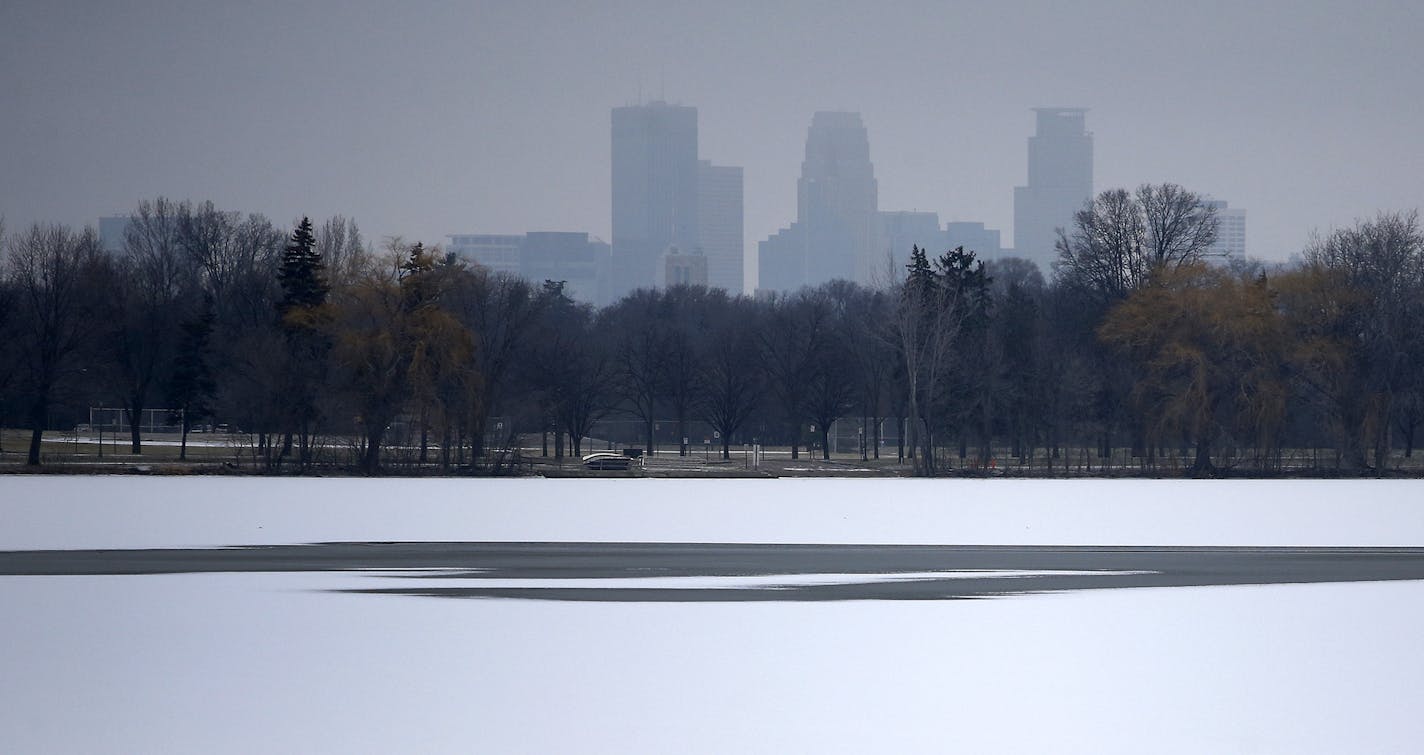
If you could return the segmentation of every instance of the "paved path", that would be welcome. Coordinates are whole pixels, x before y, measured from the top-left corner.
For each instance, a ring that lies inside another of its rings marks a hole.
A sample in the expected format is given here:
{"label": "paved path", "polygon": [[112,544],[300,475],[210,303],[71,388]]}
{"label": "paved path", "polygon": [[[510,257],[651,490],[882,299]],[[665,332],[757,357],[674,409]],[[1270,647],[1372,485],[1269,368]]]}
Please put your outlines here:
{"label": "paved path", "polygon": [[[336,572],[378,570],[404,578],[402,586],[356,589],[351,592],[445,597],[644,602],[739,601],[936,600],[1084,589],[1409,580],[1424,580],[1424,548],[1342,548],[786,545],[638,543],[336,543],[196,549],[52,551],[0,551],[0,575],[132,575],[227,572]],[[753,577],[783,574],[785,583],[770,587],[716,579]],[[637,587],[634,578],[657,577],[657,587]],[[980,571],[1021,573],[1001,576],[976,575]],[[590,579],[621,581],[586,583]]]}

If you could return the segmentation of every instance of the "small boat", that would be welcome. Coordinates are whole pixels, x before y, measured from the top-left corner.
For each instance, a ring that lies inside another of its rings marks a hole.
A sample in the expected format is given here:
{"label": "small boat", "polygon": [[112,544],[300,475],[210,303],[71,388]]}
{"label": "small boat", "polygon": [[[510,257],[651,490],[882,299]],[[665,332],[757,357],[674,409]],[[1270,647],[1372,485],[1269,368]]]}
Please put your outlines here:
{"label": "small boat", "polygon": [[620,453],[608,451],[586,454],[581,458],[586,467],[592,470],[606,470],[627,471],[635,460]]}

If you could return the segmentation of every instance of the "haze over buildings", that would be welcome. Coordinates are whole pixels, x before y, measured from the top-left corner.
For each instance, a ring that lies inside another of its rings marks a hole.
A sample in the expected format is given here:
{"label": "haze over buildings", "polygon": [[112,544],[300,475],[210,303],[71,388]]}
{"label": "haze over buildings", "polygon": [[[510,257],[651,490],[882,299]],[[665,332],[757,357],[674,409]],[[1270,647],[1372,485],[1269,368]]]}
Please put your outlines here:
{"label": "haze over buildings", "polygon": [[[1029,185],[1025,138],[1035,130],[1028,109],[1047,104],[1090,108],[1095,190],[1169,181],[1251,210],[1251,255],[1283,260],[1319,230],[1422,204],[1418,176],[1424,175],[1420,70],[1424,68],[1424,8],[1402,3],[1346,4],[1316,0],[1222,3],[1196,8],[1093,0],[1070,4],[1035,0],[1009,5],[911,0],[886,6],[807,3],[674,5],[639,1],[594,9],[574,4],[423,3],[415,9],[374,0],[186,4],[182,13],[153,0],[86,5],[10,0],[0,10],[0,211],[10,232],[39,220],[86,225],[160,195],[262,213],[282,224],[340,214],[357,219],[366,238],[441,241],[447,233],[565,229],[612,241],[609,107],[664,98],[698,107],[700,158],[743,167],[745,286],[757,286],[753,249],[797,216],[796,183],[812,112],[857,111],[870,133],[879,209],[934,211],[944,221],[980,222],[1013,248],[1014,186]],[[803,28],[817,40],[788,56],[787,29]]]}

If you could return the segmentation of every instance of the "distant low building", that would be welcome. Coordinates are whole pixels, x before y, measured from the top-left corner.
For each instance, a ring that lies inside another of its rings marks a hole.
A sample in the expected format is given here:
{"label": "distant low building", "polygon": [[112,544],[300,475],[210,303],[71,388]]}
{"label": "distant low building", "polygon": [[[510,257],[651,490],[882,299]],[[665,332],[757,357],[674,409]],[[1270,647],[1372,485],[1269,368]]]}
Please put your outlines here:
{"label": "distant low building", "polygon": [[948,222],[945,226],[945,247],[950,250],[961,246],[967,251],[973,251],[977,259],[984,260],[996,259],[1006,256],[1001,246],[999,230],[987,228],[981,222]]}
{"label": "distant low building", "polygon": [[598,247],[607,245],[583,232],[531,232],[526,234],[522,245],[519,272],[521,277],[536,283],[548,280],[565,281],[565,294],[571,298],[600,306],[607,303],[600,291],[600,266],[601,258]]}
{"label": "distant low building", "polygon": [[493,272],[500,272],[516,275],[520,275],[520,260],[524,234],[465,234],[447,236],[449,243],[446,250],[469,262],[478,264]]}
{"label": "distant low building", "polygon": [[914,245],[924,249],[932,256],[944,251],[944,232],[940,229],[938,214],[933,212],[916,211],[879,211],[877,240],[880,261],[871,272],[872,283],[891,275],[890,281],[898,280],[904,273]]}
{"label": "distant low building", "polygon": [[465,261],[477,264],[492,271],[518,276],[537,285],[546,280],[564,281],[566,293],[570,298],[597,306],[609,303],[611,253],[608,244],[584,232],[535,231],[524,234],[470,234],[450,235],[447,250]]}
{"label": "distant low building", "polygon": [[663,285],[667,287],[680,286],[708,286],[709,275],[708,258],[695,250],[689,254],[681,251],[675,246],[671,246],[663,256],[664,278]]}
{"label": "distant low building", "polygon": [[807,228],[798,222],[793,222],[789,227],[781,229],[771,236],[758,243],[758,254],[759,284],[756,292],[794,291],[805,285],[808,278],[807,267],[813,258],[809,253]]}

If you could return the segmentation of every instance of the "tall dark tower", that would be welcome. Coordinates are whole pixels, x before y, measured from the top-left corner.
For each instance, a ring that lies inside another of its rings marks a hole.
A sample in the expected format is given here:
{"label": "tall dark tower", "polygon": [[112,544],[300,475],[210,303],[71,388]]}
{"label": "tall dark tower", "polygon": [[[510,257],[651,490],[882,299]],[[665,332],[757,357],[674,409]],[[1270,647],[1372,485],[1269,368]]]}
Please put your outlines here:
{"label": "tall dark tower", "polygon": [[698,136],[696,108],[657,102],[612,109],[612,245],[613,285],[610,293],[616,298],[636,288],[653,286],[661,282],[656,274],[660,257],[672,245],[687,253],[698,244]]}
{"label": "tall dark tower", "polygon": [[1074,214],[1093,197],[1093,135],[1085,130],[1085,108],[1034,108],[1037,121],[1035,135],[1028,139],[1028,185],[1014,188],[1014,243],[1016,255],[1034,261],[1046,275],[1056,257],[1055,246],[1057,228],[1071,229]]}

